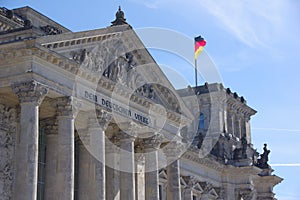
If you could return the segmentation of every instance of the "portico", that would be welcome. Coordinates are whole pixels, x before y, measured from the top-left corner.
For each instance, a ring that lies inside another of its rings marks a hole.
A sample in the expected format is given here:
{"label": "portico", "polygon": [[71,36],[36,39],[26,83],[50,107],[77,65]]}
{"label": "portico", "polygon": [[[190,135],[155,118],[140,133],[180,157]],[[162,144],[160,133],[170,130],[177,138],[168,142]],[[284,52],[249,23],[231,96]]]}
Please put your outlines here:
{"label": "portico", "polygon": [[[123,11],[119,9],[111,27],[81,32],[72,32],[54,21],[30,8],[14,9],[12,18],[9,10],[1,7],[0,18],[0,150],[2,157],[0,164],[0,195],[3,199],[30,200],[96,200],[156,200],[245,199],[265,198],[274,199],[274,194],[270,188],[281,182],[281,178],[271,175],[272,171],[265,159],[261,159],[264,169],[255,164],[259,154],[253,148],[251,143],[250,120],[255,111],[246,105],[245,99],[225,89],[222,84],[212,84],[180,90],[174,88],[124,17]],[[209,147],[204,157],[202,146]],[[201,117],[201,127],[197,126]],[[263,187],[262,183],[266,183],[268,187]]]}

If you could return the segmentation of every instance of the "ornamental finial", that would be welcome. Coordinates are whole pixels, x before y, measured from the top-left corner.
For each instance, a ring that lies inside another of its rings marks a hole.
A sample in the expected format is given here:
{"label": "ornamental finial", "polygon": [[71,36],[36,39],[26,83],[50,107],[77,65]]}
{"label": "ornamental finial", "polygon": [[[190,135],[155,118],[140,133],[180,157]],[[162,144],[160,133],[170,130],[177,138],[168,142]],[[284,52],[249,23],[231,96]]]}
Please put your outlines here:
{"label": "ornamental finial", "polygon": [[121,7],[120,5],[116,14],[116,18],[112,23],[111,21],[112,25],[112,26],[121,25],[128,24],[126,21],[125,16],[124,18],[124,13],[121,9]]}

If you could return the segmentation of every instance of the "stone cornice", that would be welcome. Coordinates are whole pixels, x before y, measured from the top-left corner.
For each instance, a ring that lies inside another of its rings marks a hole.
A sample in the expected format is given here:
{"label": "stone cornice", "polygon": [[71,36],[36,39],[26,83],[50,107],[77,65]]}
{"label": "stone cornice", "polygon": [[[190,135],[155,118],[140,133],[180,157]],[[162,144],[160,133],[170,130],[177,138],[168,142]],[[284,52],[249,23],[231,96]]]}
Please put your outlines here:
{"label": "stone cornice", "polygon": [[32,43],[29,48],[28,45],[20,43],[19,42],[19,45],[14,44],[12,48],[11,46],[3,47],[1,51],[0,52],[0,63],[2,62],[6,65],[8,61],[12,61],[24,57],[32,57],[32,59],[35,57],[39,58],[47,62],[57,66],[61,68],[74,74],[77,74],[79,66],[78,63],[75,62],[63,56],[40,46],[34,44],[34,41],[32,41],[33,45]]}
{"label": "stone cornice", "polygon": [[256,175],[260,173],[261,171],[262,170],[254,166],[238,167],[237,167],[230,165],[224,165],[224,164],[217,161],[209,155],[203,158],[200,158],[198,153],[199,149],[194,149],[196,150],[189,149],[189,150],[185,152],[182,156],[182,158],[187,159],[199,164],[199,165],[203,165],[207,167],[228,175],[234,175],[241,174],[241,175],[245,174],[249,174]]}
{"label": "stone cornice", "polygon": [[52,42],[46,43],[42,43],[41,46],[42,46],[49,49],[56,50],[54,49],[67,48],[79,46],[81,47],[83,45],[95,43],[108,39],[112,38],[116,38],[120,36],[122,34],[120,33],[107,33],[105,34],[94,35],[88,36],[84,36],[77,38],[72,39],[68,39]]}
{"label": "stone cornice", "polygon": [[219,163],[218,162],[206,157],[204,158],[200,158],[198,153],[193,151],[187,150],[182,156],[182,158],[193,161],[194,162],[200,165],[203,165],[207,167],[215,170],[220,172],[224,170],[224,165],[223,165]]}
{"label": "stone cornice", "polygon": [[237,110],[239,112],[244,114],[248,116],[254,115],[257,111],[256,111],[250,107],[245,104],[241,104],[243,103],[237,101],[232,97],[228,97],[226,103],[227,101],[228,107],[232,110]]}

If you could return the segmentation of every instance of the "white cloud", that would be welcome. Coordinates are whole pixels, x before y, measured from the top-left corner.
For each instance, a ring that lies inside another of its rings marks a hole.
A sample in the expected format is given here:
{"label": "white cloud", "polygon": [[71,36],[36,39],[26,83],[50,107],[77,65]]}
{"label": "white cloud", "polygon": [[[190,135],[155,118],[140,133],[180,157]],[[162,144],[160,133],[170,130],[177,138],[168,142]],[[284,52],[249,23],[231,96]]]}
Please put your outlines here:
{"label": "white cloud", "polygon": [[256,130],[261,130],[266,131],[264,130],[273,131],[278,131],[293,132],[300,132],[300,129],[290,129],[276,128],[257,128],[255,127],[251,129]]}
{"label": "white cloud", "polygon": [[280,164],[269,164],[273,167],[300,167],[300,163],[282,163]]}
{"label": "white cloud", "polygon": [[286,24],[289,22],[288,15],[288,11],[291,6],[290,0],[279,0],[275,1],[271,0],[226,0],[189,0],[185,1],[177,0],[169,1],[171,0],[131,0],[150,8],[161,8],[170,9],[177,7],[189,17],[194,20],[196,15],[200,14],[196,10],[200,12],[206,11],[216,18],[220,26],[232,34],[243,43],[250,47],[259,47],[272,48],[274,41],[279,42],[284,34],[288,29]]}
{"label": "white cloud", "polygon": [[263,47],[268,47],[271,43],[272,39],[275,39],[283,30],[284,13],[289,2],[285,0],[276,0],[278,1],[267,0],[263,1],[259,0],[249,0],[245,1],[235,0],[218,1],[206,0],[198,0],[200,5],[203,7],[216,18],[225,29],[230,32],[235,36],[242,42],[250,47],[254,47],[258,46]]}
{"label": "white cloud", "polygon": [[160,4],[165,1],[161,0],[163,1],[155,0],[130,0],[136,3],[141,4],[149,8],[153,9],[157,9],[160,5]]}

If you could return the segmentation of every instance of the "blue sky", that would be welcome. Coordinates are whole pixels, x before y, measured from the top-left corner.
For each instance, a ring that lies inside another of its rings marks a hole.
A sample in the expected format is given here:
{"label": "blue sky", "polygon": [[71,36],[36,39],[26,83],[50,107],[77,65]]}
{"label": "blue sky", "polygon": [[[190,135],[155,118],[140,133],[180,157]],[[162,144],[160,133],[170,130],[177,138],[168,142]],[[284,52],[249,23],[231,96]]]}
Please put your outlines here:
{"label": "blue sky", "polygon": [[[298,192],[300,188],[299,180],[300,168],[300,106],[299,102],[300,92],[299,76],[300,72],[300,42],[299,38],[300,32],[300,0],[228,0],[224,1],[218,0],[137,0],[119,1],[109,0],[71,1],[45,0],[41,1],[1,0],[2,6],[12,9],[18,7],[28,5],[70,29],[76,31],[95,29],[109,26],[119,5],[121,5],[128,22],[135,28],[158,27],[174,30],[192,39],[200,34],[207,40],[205,55],[209,55],[221,75],[225,87],[229,87],[240,95],[245,97],[248,104],[259,112],[252,119],[252,136],[253,142],[258,151],[262,151],[263,143],[267,142],[271,150],[270,159],[276,174],[286,179],[274,189],[279,200],[293,200],[300,199]],[[180,68],[188,64],[183,61],[179,61],[164,53],[153,51],[153,55],[159,63],[176,67],[180,72]],[[194,77],[192,67],[183,70],[189,82],[193,83]]]}

